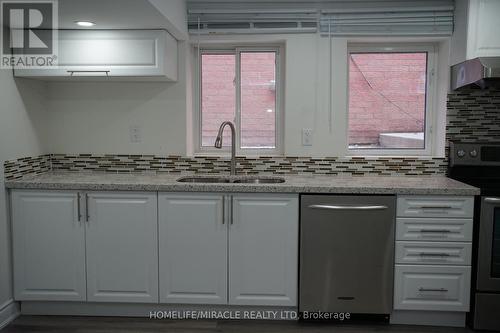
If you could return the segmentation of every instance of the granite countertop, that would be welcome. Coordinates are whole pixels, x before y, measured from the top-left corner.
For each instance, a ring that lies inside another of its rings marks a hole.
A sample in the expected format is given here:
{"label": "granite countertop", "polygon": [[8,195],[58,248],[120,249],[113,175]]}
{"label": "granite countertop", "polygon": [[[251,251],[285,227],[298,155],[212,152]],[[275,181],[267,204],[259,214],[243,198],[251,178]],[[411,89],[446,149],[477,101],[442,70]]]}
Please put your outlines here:
{"label": "granite countertop", "polygon": [[[88,173],[66,172],[49,172],[44,174],[28,176],[17,180],[5,181],[5,187],[11,189],[79,190],[114,191],[155,191],[178,192],[255,192],[295,193],[376,194],[411,194],[444,195],[479,195],[479,189],[459,182],[443,176],[386,176],[310,175],[276,175],[276,177],[284,177],[286,182],[278,184],[251,184],[217,183],[213,184],[201,183],[178,183],[177,179],[184,176],[201,176],[203,175],[158,173],[142,174]],[[255,175],[249,176],[235,176],[240,178],[255,177]]]}

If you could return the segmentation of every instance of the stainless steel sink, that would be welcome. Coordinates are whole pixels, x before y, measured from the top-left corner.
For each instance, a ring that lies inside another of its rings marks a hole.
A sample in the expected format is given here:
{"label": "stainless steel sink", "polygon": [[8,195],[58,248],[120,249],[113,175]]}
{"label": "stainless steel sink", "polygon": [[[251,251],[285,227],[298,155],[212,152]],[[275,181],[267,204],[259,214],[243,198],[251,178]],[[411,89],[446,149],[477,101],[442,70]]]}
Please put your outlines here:
{"label": "stainless steel sink", "polygon": [[251,184],[271,184],[284,183],[286,179],[279,177],[251,177],[237,178],[225,176],[212,176],[214,177],[206,176],[189,176],[177,179],[177,182],[188,183],[228,183]]}
{"label": "stainless steel sink", "polygon": [[231,179],[227,178],[217,177],[184,177],[177,179],[177,182],[188,183],[231,183]]}
{"label": "stainless steel sink", "polygon": [[239,183],[268,184],[284,183],[286,179],[282,178],[259,178],[255,177],[257,178],[248,178],[236,179],[232,182],[237,183]]}

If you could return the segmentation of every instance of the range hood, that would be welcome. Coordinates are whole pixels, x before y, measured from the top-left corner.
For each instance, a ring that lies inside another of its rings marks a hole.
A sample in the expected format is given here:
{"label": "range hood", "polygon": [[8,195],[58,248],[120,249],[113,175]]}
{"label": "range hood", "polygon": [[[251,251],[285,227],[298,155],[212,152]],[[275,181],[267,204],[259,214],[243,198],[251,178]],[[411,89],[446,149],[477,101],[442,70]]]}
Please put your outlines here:
{"label": "range hood", "polygon": [[491,86],[500,87],[500,57],[482,57],[469,60],[452,66],[451,71],[451,86],[452,90],[456,90],[467,87],[476,86],[483,89]]}

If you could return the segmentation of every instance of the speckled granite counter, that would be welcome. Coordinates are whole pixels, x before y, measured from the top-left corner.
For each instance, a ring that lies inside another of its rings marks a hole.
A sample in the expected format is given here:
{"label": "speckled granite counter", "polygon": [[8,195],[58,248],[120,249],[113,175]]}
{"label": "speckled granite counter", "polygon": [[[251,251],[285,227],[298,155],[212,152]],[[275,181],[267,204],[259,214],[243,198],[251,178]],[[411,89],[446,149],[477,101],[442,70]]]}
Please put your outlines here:
{"label": "speckled granite counter", "polygon": [[43,174],[5,182],[6,187],[12,189],[79,190],[150,191],[189,192],[260,192],[293,193],[384,194],[411,194],[444,195],[479,195],[479,189],[445,177],[436,176],[428,177],[388,176],[343,176],[303,175],[283,176],[286,182],[278,184],[252,184],[218,183],[214,184],[200,183],[179,183],[176,179],[188,175],[163,173],[153,174],[125,174],[103,173],[71,173],[50,172]]}

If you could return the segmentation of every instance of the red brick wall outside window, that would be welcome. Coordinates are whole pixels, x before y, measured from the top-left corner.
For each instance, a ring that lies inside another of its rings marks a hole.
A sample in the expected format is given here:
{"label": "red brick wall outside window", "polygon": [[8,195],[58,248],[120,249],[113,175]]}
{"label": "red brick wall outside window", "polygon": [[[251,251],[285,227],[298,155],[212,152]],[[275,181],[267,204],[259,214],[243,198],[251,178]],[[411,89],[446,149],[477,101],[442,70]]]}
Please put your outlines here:
{"label": "red brick wall outside window", "polygon": [[[384,133],[395,133],[399,135],[415,135],[422,137],[425,130],[426,80],[427,62],[427,55],[424,51],[413,53],[351,53],[349,59],[349,145],[364,148],[384,148],[380,139]],[[273,148],[276,144],[276,115],[276,93],[275,89],[276,71],[274,52],[241,52],[241,139],[242,147]],[[201,67],[201,84],[202,128],[201,139],[203,147],[213,147],[219,124],[226,120],[234,121],[236,105],[236,53],[224,54],[215,54],[208,53],[202,54]],[[412,147],[406,146],[407,143],[395,140],[395,148],[423,148],[423,140],[417,140]],[[230,132],[224,134],[224,146],[230,145]]]}
{"label": "red brick wall outside window", "polygon": [[[241,124],[240,139],[242,148],[276,148],[276,52],[248,52],[241,52],[240,62],[241,100]],[[201,94],[202,118],[202,147],[213,147],[219,126],[224,120],[235,121],[236,99],[236,60],[237,54],[208,54],[202,54]],[[227,128],[223,142],[224,146],[230,146],[230,133]]]}
{"label": "red brick wall outside window", "polygon": [[[426,82],[427,60],[427,55],[424,51],[417,53],[351,53],[349,59],[349,146],[357,145],[362,148],[385,148],[380,141],[381,134],[388,133],[394,133],[395,137],[416,135],[422,138],[425,128]],[[423,148],[424,143],[421,139],[411,147],[406,143],[400,141],[392,143],[396,146],[388,148]]]}

